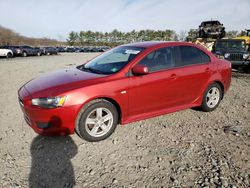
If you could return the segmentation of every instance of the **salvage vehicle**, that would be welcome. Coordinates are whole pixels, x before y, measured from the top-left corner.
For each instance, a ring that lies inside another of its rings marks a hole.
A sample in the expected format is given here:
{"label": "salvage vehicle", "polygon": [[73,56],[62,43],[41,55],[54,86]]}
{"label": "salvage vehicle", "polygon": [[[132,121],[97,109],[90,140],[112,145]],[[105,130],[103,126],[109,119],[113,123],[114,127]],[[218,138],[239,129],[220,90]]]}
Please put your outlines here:
{"label": "salvage vehicle", "polygon": [[76,52],[75,47],[67,47],[66,50],[66,52]]}
{"label": "salvage vehicle", "polygon": [[199,26],[198,33],[198,37],[201,38],[213,38],[217,39],[225,37],[226,33],[225,31],[225,27],[217,20],[213,20],[215,21],[206,21],[202,22]]}
{"label": "salvage vehicle", "polygon": [[13,52],[13,56],[21,56],[22,54],[22,50],[19,46],[15,46],[9,45],[7,46],[1,46],[0,48],[3,49],[8,49],[12,51]]}
{"label": "salvage vehicle", "polygon": [[60,52],[66,52],[65,47],[56,47],[57,51]]}
{"label": "salvage vehicle", "polygon": [[25,46],[20,46],[20,47],[22,50],[22,55],[23,57],[30,56],[36,56],[34,55],[39,56],[41,55],[41,49],[39,48],[35,48],[30,46],[24,45]]}
{"label": "salvage vehicle", "polygon": [[216,41],[213,48],[213,53],[220,55],[221,55],[227,60],[231,62],[232,66],[232,68],[237,69],[241,69],[245,72],[249,72],[250,62],[250,55],[248,50],[247,52],[247,48],[245,40],[241,39],[220,39]]}
{"label": "salvage vehicle", "polygon": [[247,49],[250,53],[250,29],[246,29],[246,35],[244,36],[240,36],[235,38],[238,39],[242,39],[246,41]]}
{"label": "salvage vehicle", "polygon": [[58,50],[56,48],[52,47],[43,47],[42,50],[42,54],[45,55],[54,55],[52,54],[57,55],[58,54]]}
{"label": "salvage vehicle", "polygon": [[18,92],[19,100],[20,105],[27,123],[36,132],[43,135],[64,135],[76,133],[82,138],[88,141],[100,141],[110,136],[118,125],[116,124],[125,124],[193,107],[200,107],[203,111],[208,112],[215,110],[218,106],[229,88],[231,80],[231,63],[223,59],[219,59],[210,52],[199,46],[194,44],[182,42],[142,42],[119,46],[102,54],[86,63],[73,68],[68,68],[45,74],[38,77],[30,81],[21,87]]}
{"label": "salvage vehicle", "polygon": [[8,49],[1,49],[0,47],[0,57],[4,57],[9,58],[13,57],[13,53],[12,50]]}

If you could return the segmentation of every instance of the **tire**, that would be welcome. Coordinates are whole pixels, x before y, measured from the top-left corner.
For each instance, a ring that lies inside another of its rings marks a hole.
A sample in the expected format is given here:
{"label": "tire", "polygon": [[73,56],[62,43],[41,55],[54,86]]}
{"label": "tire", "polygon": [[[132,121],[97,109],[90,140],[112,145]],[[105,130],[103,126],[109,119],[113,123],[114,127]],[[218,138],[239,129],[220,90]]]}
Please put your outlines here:
{"label": "tire", "polygon": [[38,51],[37,56],[41,56],[41,53],[39,52]]}
{"label": "tire", "polygon": [[[83,107],[79,113],[76,123],[76,127],[75,129],[77,134],[82,138],[86,140],[91,142],[95,142],[103,140],[109,137],[114,131],[117,126],[118,122],[118,113],[116,108],[113,104],[106,100],[102,99],[98,99],[90,102]],[[89,123],[86,122],[88,121]]]}
{"label": "tire", "polygon": [[250,73],[250,65],[248,66],[243,68],[243,72],[246,73]]}
{"label": "tire", "polygon": [[222,98],[222,89],[220,85],[216,83],[212,84],[206,89],[206,90],[203,97],[201,108],[203,111],[208,112],[215,110],[219,105]]}
{"label": "tire", "polygon": [[50,52],[46,52],[46,55],[50,55]]}
{"label": "tire", "polygon": [[23,57],[27,57],[27,52],[23,52],[22,55]]}
{"label": "tire", "polygon": [[8,52],[6,56],[6,58],[12,58],[13,56],[13,54],[9,52]]}

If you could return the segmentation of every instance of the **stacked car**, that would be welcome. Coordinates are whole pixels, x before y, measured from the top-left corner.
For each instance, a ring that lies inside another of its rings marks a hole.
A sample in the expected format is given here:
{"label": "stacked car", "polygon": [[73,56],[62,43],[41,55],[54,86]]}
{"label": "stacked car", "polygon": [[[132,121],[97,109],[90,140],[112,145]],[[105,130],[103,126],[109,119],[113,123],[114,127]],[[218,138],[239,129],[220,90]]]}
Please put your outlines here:
{"label": "stacked car", "polygon": [[246,30],[246,36],[238,37],[231,39],[225,38],[226,34],[225,28],[222,23],[221,23],[217,20],[213,20],[209,21],[205,21],[200,24],[198,29],[197,30],[196,36],[192,42],[201,46],[202,46],[213,53],[218,57],[230,61],[232,65],[232,68],[235,69],[241,70],[244,72],[250,72],[250,50],[249,46],[250,42],[250,30]]}
{"label": "stacked car", "polygon": [[225,31],[225,27],[217,20],[213,20],[209,21],[206,21],[202,22],[199,26],[198,32],[198,36],[201,38],[212,38],[216,39],[225,37],[226,33]]}

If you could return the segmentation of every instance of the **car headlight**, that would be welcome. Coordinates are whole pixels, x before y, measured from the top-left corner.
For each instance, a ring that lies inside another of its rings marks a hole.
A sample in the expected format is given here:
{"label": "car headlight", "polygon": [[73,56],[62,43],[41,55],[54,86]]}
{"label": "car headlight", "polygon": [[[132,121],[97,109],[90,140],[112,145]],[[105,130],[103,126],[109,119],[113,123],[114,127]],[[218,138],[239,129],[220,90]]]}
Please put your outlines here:
{"label": "car headlight", "polygon": [[243,54],[243,59],[248,59],[249,58],[249,54]]}
{"label": "car headlight", "polygon": [[64,96],[60,97],[54,97],[42,98],[38,98],[32,99],[32,105],[37,106],[44,108],[55,108],[63,106],[64,103],[66,99],[66,97]]}
{"label": "car headlight", "polygon": [[226,59],[230,57],[230,54],[229,53],[225,53],[224,57],[226,58]]}

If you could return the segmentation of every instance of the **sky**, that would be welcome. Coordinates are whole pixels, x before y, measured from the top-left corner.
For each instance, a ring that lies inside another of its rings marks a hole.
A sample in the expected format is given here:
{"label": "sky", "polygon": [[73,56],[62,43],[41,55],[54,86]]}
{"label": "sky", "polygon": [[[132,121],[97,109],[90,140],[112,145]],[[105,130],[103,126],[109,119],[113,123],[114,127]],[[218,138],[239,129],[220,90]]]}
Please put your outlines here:
{"label": "sky", "polygon": [[0,0],[0,25],[13,30],[22,35],[30,37],[46,37],[61,40],[66,40],[70,31],[87,31],[87,30],[107,32],[117,29],[121,31],[127,31],[145,29],[163,30],[168,29],[174,30],[178,33],[183,31],[187,31],[192,28],[196,29],[202,21],[209,20],[218,20],[224,24],[227,30],[243,30],[250,27],[250,0],[161,0]]}

